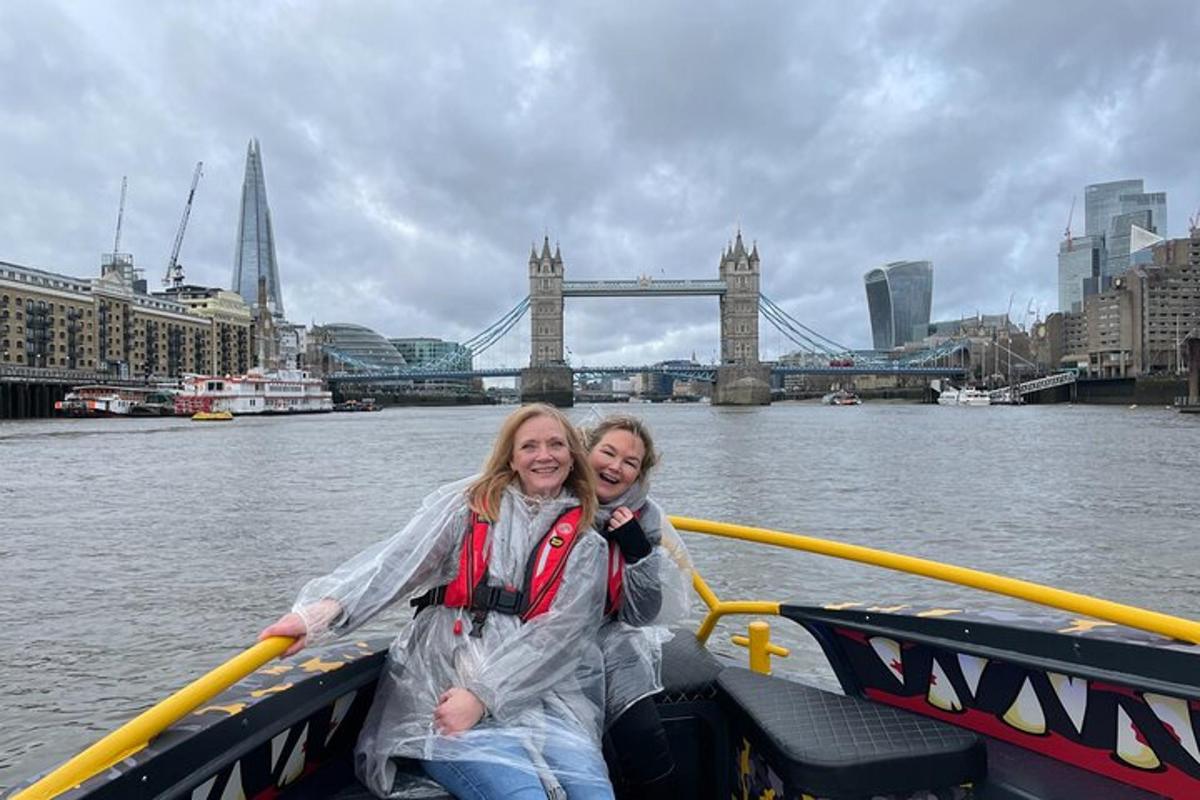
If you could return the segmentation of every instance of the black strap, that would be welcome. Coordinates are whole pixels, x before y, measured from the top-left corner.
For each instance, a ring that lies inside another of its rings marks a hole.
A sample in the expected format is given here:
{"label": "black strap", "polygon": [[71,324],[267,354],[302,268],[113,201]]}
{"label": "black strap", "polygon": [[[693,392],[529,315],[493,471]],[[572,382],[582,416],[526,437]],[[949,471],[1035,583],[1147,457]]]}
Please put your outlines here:
{"label": "black strap", "polygon": [[444,601],[447,587],[444,585],[431,589],[419,597],[410,600],[410,605],[415,608],[414,616],[427,607],[433,605],[441,605]]}
{"label": "black strap", "polygon": [[[479,585],[474,591],[469,610],[487,613],[492,611],[512,615],[519,615],[525,611],[526,600],[524,591],[508,589],[502,586],[488,585]],[[439,605],[444,604],[447,586],[443,585],[431,589],[419,597],[410,600],[410,605],[416,609],[416,613],[431,605]]]}

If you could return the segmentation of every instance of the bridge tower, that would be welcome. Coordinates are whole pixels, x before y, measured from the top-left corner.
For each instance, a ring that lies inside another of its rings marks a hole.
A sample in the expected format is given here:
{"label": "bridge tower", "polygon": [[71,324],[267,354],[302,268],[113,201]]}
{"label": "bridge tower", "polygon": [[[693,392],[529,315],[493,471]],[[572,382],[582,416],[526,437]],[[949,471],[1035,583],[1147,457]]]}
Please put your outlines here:
{"label": "bridge tower", "polygon": [[531,339],[530,366],[521,373],[521,402],[545,402],[562,407],[573,406],[573,372],[564,360],[563,327],[564,304],[563,298],[564,265],[558,245],[552,255],[546,235],[540,256],[532,247],[529,263]]}
{"label": "bridge tower", "polygon": [[725,405],[765,405],[770,403],[770,370],[759,362],[758,320],[759,316],[760,260],[756,244],[747,253],[739,229],[733,244],[723,252],[719,267],[719,276],[726,286],[720,301],[720,329],[721,361],[714,390],[713,403]]}
{"label": "bridge tower", "polygon": [[551,255],[547,235],[540,256],[532,248],[529,263],[531,335],[530,367],[560,366],[565,364],[563,357],[563,292],[564,268],[560,251],[556,244],[555,253]]}

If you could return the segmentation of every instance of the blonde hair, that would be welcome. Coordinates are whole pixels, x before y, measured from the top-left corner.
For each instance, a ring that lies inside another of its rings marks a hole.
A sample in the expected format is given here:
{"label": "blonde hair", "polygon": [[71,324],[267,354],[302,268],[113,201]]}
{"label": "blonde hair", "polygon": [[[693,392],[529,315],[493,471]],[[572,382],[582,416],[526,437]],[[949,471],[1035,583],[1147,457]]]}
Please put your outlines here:
{"label": "blonde hair", "polygon": [[597,508],[595,481],[580,434],[561,411],[549,405],[538,403],[522,406],[507,417],[500,429],[480,476],[468,489],[468,499],[472,511],[487,519],[494,519],[499,512],[502,492],[518,477],[511,466],[517,432],[523,424],[538,417],[547,417],[559,423],[563,430],[572,460],[572,467],[564,483],[580,501],[582,515],[579,523],[581,529],[589,528]]}
{"label": "blonde hair", "polygon": [[584,431],[586,446],[589,453],[595,448],[607,433],[616,430],[626,431],[639,438],[644,446],[644,453],[638,478],[643,479],[659,461],[659,456],[647,427],[639,418],[629,415],[618,414],[605,417],[597,426]]}

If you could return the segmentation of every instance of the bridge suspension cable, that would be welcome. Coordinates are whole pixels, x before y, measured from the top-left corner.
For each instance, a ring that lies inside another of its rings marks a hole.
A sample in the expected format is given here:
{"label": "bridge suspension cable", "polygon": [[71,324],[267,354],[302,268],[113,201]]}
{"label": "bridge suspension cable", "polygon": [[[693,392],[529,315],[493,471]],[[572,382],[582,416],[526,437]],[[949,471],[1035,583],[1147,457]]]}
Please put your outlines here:
{"label": "bridge suspension cable", "polygon": [[760,293],[759,298],[759,310],[768,321],[787,338],[811,354],[825,356],[834,356],[852,353],[851,349],[815,331],[792,317],[768,297]]}

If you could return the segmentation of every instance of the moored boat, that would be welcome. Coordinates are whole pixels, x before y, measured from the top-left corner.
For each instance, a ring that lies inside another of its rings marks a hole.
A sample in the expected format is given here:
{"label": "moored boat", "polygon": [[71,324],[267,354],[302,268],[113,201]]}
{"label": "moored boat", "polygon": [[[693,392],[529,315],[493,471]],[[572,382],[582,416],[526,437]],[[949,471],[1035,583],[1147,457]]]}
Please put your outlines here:
{"label": "moored boat", "polygon": [[63,400],[55,402],[54,407],[57,413],[68,416],[81,417],[110,417],[131,415],[136,407],[156,391],[148,388],[102,385],[84,385],[76,387],[65,395]]}
{"label": "moored boat", "polygon": [[[1047,587],[920,559],[774,531],[674,517],[678,529],[856,560],[1034,601],[1057,609],[984,613],[903,603],[816,603],[721,599],[698,574],[693,582],[708,611],[697,631],[679,631],[664,649],[664,689],[656,699],[681,776],[679,796],[723,800],[730,797],[1033,800],[1096,798],[1200,798],[1200,624]],[[267,666],[292,640],[278,637],[259,643],[13,797],[210,799],[246,797],[367,799],[371,796],[354,780],[351,751],[380,677],[389,641],[349,641]],[[786,656],[788,651],[771,643],[765,622],[752,624],[748,638],[751,670],[709,651],[706,645],[721,619],[746,613],[798,624],[815,639],[841,685],[842,695],[771,673],[770,656]],[[403,771],[396,788],[422,798],[448,797],[413,770]]]}
{"label": "moored boat", "polygon": [[931,385],[934,391],[938,392],[937,403],[941,405],[979,407],[992,405],[992,398],[988,392],[980,389],[967,387],[958,388],[948,383],[940,381],[934,381]]}
{"label": "moored boat", "polygon": [[319,413],[333,411],[332,393],[324,388],[323,382],[305,371],[288,370],[275,372],[253,371],[241,376],[221,376],[189,375],[182,380],[180,392],[174,397],[175,413],[189,416],[198,412],[228,411],[236,415]]}

